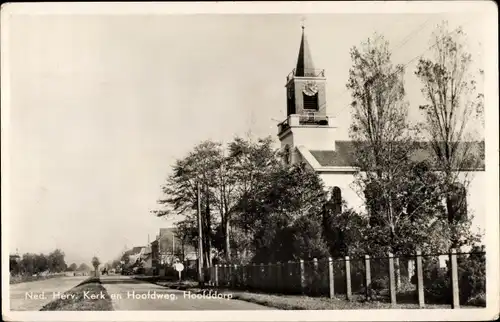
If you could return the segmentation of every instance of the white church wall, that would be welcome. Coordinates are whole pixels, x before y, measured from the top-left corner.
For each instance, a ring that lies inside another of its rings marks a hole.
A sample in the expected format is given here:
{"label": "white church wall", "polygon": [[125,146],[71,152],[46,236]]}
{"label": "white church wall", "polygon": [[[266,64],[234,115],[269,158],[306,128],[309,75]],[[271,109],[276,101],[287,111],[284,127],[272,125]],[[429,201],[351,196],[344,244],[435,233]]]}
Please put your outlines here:
{"label": "white church wall", "polygon": [[293,142],[293,146],[299,146],[304,145],[310,150],[335,150],[335,136],[336,128],[322,128],[319,132],[317,127],[313,126],[308,127],[292,128]]}
{"label": "white church wall", "polygon": [[[486,213],[485,186],[484,187],[486,173],[483,171],[475,171],[471,172],[464,172],[459,175],[460,183],[467,179],[469,183],[466,188],[468,193],[467,198],[468,211],[469,215],[473,215],[472,226],[473,231],[475,232],[479,230],[483,232],[486,227]],[[319,174],[325,185],[325,189],[331,190],[332,187],[337,186],[342,190],[342,198],[347,202],[347,206],[357,211],[364,212],[364,198],[356,192],[357,188],[354,183],[354,175],[350,173],[323,172]]]}
{"label": "white church wall", "polygon": [[363,198],[358,195],[357,189],[354,185],[354,175],[351,173],[325,172],[319,173],[320,177],[325,185],[325,189],[330,190],[335,186],[339,187],[341,190],[342,197],[346,202],[348,207],[358,211],[364,212],[364,202]]}
{"label": "white church wall", "polygon": [[472,226],[474,232],[478,229],[483,231],[486,227],[486,222],[487,210],[485,206],[487,200],[485,200],[486,193],[485,189],[488,189],[485,185],[486,179],[486,175],[485,171],[477,171],[473,172],[467,172],[461,173],[459,177],[461,181],[466,180],[470,182],[466,187],[468,192],[467,199],[468,211],[469,215],[473,215]]}

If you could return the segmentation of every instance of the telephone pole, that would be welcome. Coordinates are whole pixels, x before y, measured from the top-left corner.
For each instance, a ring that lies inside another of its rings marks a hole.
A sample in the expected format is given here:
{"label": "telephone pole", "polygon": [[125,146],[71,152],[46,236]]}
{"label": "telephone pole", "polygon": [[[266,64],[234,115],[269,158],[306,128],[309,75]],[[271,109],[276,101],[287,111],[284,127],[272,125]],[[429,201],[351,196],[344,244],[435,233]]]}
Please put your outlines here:
{"label": "telephone pole", "polygon": [[204,281],[203,278],[203,253],[202,232],[202,228],[201,207],[201,198],[200,185],[198,181],[197,183],[197,207],[198,227],[198,231],[199,235],[198,242],[198,275],[199,283],[202,287]]}

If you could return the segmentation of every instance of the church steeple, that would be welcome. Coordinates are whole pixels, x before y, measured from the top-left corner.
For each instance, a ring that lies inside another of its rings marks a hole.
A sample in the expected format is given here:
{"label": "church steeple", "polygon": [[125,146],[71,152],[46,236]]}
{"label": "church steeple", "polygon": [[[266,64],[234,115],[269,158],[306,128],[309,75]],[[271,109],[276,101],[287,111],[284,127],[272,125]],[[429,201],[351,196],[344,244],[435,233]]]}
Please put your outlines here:
{"label": "church steeple", "polygon": [[287,109],[287,118],[278,125],[278,136],[287,157],[287,162],[294,163],[301,160],[300,154],[297,149],[302,146],[314,150],[335,150],[335,127],[333,124],[333,119],[328,112],[329,108],[326,103],[326,80],[324,69],[315,69],[306,35],[304,26],[302,26],[302,33],[298,57],[296,67],[288,75],[286,79]]}
{"label": "church steeple", "polygon": [[287,116],[297,114],[301,115],[314,113],[315,116],[326,115],[326,108],[325,85],[326,80],[323,69],[315,69],[305,32],[305,28],[303,25],[300,46],[296,67],[287,77],[287,81],[286,85],[287,91]]}
{"label": "church steeple", "polygon": [[302,34],[297,63],[295,71],[295,76],[300,77],[311,76],[315,76],[314,67],[309,47],[305,33],[305,27],[306,26],[302,25]]}

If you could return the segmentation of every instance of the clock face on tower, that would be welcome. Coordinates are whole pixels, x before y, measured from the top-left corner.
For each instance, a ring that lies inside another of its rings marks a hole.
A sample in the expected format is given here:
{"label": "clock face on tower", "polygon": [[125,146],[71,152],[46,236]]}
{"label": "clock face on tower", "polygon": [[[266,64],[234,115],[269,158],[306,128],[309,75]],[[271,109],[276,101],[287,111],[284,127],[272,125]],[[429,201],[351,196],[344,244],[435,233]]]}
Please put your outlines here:
{"label": "clock face on tower", "polygon": [[304,87],[303,91],[305,95],[311,96],[315,95],[318,91],[318,89],[317,84],[313,81],[308,81],[304,86]]}

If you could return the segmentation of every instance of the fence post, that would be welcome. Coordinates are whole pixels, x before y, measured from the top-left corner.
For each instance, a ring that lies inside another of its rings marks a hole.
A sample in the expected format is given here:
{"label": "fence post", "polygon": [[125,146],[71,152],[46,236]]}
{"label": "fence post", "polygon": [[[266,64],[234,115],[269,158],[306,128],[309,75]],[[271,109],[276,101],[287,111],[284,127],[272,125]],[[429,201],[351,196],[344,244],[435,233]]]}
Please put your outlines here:
{"label": "fence post", "polygon": [[329,294],[330,298],[334,298],[334,278],[333,265],[333,261],[331,257],[329,257],[328,260],[328,264],[329,282]]}
{"label": "fence post", "polygon": [[220,265],[216,264],[215,266],[214,277],[214,282],[216,287],[220,286],[219,285],[218,280],[218,266]]}
{"label": "fence post", "polygon": [[276,264],[276,292],[280,292],[281,290],[281,285],[282,271],[281,264],[282,263],[278,262]]}
{"label": "fence post", "polygon": [[272,270],[273,272],[273,267],[271,262],[268,262],[267,277],[267,284],[268,284],[270,289],[273,290],[274,288],[273,282],[275,282],[274,278],[273,280]]}
{"label": "fence post", "polygon": [[456,309],[460,308],[459,290],[458,279],[458,273],[457,260],[456,249],[451,249],[450,251],[451,263],[451,273],[452,295],[452,299],[453,297],[452,305],[452,309]]}
{"label": "fence post", "polygon": [[264,267],[263,263],[260,263],[259,268],[259,273],[257,277],[259,282],[259,285],[258,285],[260,289],[263,289],[264,288],[264,284],[265,284],[262,278],[263,272],[263,265]]}
{"label": "fence post", "polygon": [[222,264],[222,286],[227,286],[227,269],[226,264]]}
{"label": "fence post", "polygon": [[219,286],[224,286],[224,266],[223,264],[219,264]]}
{"label": "fence post", "polygon": [[219,264],[219,273],[220,271],[219,284],[220,286],[224,286],[224,280],[225,276],[224,271],[224,264]]}
{"label": "fence post", "polygon": [[304,260],[302,259],[300,259],[300,288],[302,293],[304,293],[306,285],[305,284],[305,273]]}
{"label": "fence post", "polygon": [[255,286],[255,265],[253,262],[250,267],[250,284],[251,288],[254,288]]}
{"label": "fence post", "polygon": [[349,302],[352,298],[351,281],[350,259],[349,256],[345,256],[345,268],[346,288],[346,297]]}
{"label": "fence post", "polygon": [[233,287],[236,287],[239,283],[239,282],[238,265],[234,264],[234,270],[233,274],[234,278]]}
{"label": "fence post", "polygon": [[395,274],[396,286],[396,290],[400,290],[401,286],[401,274],[400,261],[399,257],[395,257],[394,259],[395,267]]}
{"label": "fence post", "polygon": [[370,261],[370,257],[369,255],[365,255],[365,294],[367,299],[371,299],[371,274]]}
{"label": "fence post", "polygon": [[240,279],[241,279],[241,283],[240,284],[241,288],[244,288],[246,285],[246,265],[241,265],[241,269],[240,270],[241,274]]}
{"label": "fence post", "polygon": [[295,291],[295,273],[292,269],[293,267],[293,263],[290,259],[287,264],[287,281],[286,279],[285,285],[290,285],[289,290],[294,291]]}
{"label": "fence post", "polygon": [[259,267],[257,262],[253,268],[253,281],[254,285],[253,285],[256,290],[258,288],[258,284],[259,278],[258,269]]}
{"label": "fence post", "polygon": [[313,258],[313,278],[312,283],[313,281],[313,287],[312,287],[314,295],[315,294],[319,293],[319,284],[320,282],[319,277],[318,264],[318,260],[317,258]]}
{"label": "fence post", "polygon": [[233,287],[234,285],[234,272],[233,265],[230,264],[228,265],[229,269],[229,283],[230,287]]}
{"label": "fence post", "polygon": [[425,308],[424,287],[423,275],[422,258],[421,251],[417,249],[416,254],[416,263],[417,283],[418,296],[419,304],[420,308]]}
{"label": "fence post", "polygon": [[389,274],[390,294],[391,304],[392,306],[396,305],[396,288],[395,281],[394,262],[394,255],[391,253],[389,253]]}

